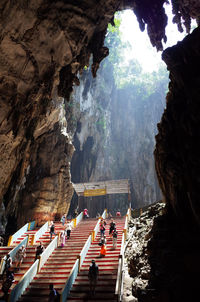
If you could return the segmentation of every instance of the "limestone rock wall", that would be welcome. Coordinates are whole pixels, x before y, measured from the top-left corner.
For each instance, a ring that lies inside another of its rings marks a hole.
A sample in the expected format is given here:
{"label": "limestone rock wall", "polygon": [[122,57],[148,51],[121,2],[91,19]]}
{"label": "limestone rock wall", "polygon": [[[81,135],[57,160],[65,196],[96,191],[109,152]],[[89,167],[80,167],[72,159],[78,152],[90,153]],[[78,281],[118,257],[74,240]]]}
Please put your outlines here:
{"label": "limestone rock wall", "polygon": [[170,72],[170,78],[169,91],[167,97],[167,106],[160,123],[158,127],[159,133],[156,138],[157,143],[155,152],[156,168],[161,188],[165,197],[167,203],[176,215],[182,219],[186,218],[200,223],[199,192],[200,181],[199,176],[199,171],[200,163],[199,159],[200,149],[199,141],[200,133],[200,118],[199,114],[200,110],[199,98],[200,42],[200,29],[196,28],[192,34],[186,37],[183,41],[172,47],[164,51],[163,58],[167,65]]}
{"label": "limestone rock wall", "polygon": [[[95,74],[100,62],[108,53],[107,49],[102,46],[107,25],[117,8],[119,2],[113,0],[104,2],[82,1],[75,3],[71,1],[27,1],[21,0],[16,2],[3,0],[0,4],[0,88],[0,151],[1,155],[0,166],[0,202],[4,202],[6,217],[15,217],[18,222],[18,226],[23,224],[25,219],[41,217],[41,212],[49,213],[44,219],[52,217],[51,213],[67,211],[72,193],[69,168],[72,152],[70,139],[65,135],[63,136],[62,127],[58,111],[60,102],[58,95],[68,99],[74,82],[78,83],[77,71],[82,69],[88,62],[91,52],[93,56],[93,74]],[[29,190],[27,177],[33,187]],[[22,207],[25,214],[28,209],[28,215],[21,215]],[[48,155],[45,160],[44,158],[48,152],[52,152],[52,156]],[[49,187],[50,193],[47,189],[47,183],[51,184]],[[64,150],[64,154],[60,155]],[[47,158],[51,158],[50,162]]]}

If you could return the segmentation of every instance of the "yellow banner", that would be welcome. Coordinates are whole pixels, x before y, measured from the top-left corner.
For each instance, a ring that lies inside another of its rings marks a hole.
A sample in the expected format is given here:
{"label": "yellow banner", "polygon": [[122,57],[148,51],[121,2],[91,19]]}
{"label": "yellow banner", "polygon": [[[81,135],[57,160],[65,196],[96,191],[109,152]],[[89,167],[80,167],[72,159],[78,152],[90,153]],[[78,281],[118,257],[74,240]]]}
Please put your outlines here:
{"label": "yellow banner", "polygon": [[93,196],[97,196],[106,195],[107,193],[106,194],[106,189],[87,189],[89,190],[84,190],[84,196],[86,197]]}

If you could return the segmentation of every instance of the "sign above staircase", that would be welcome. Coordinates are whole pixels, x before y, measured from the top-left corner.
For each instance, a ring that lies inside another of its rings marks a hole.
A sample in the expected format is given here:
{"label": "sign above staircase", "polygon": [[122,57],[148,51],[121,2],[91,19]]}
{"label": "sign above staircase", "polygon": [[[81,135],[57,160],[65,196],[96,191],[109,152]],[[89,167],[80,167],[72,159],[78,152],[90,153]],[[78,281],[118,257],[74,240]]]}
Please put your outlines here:
{"label": "sign above staircase", "polygon": [[90,197],[93,196],[98,196],[110,194],[125,194],[130,193],[129,183],[129,179],[122,179],[118,180],[102,181],[96,182],[82,183],[74,184],[73,182],[73,186],[78,196]]}

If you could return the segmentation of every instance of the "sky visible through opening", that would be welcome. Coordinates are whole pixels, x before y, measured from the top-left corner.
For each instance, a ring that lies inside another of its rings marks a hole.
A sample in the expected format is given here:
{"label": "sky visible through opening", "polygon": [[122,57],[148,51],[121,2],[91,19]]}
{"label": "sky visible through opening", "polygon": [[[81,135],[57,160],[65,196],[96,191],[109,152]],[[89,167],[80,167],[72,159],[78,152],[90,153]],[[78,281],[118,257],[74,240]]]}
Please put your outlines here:
{"label": "sky visible through opening", "polygon": [[[121,22],[120,30],[122,33],[122,40],[125,42],[129,42],[131,46],[131,49],[128,49],[124,54],[127,61],[128,61],[132,58],[136,58],[142,66],[144,72],[148,72],[157,71],[160,65],[166,66],[164,62],[162,61],[161,57],[162,51],[157,52],[156,48],[152,46],[146,30],[143,32],[140,30],[138,22],[134,13],[130,10],[126,10],[121,14],[122,20],[122,24]],[[166,5],[165,10],[168,16],[168,24],[166,30],[167,39],[167,43],[163,45],[164,49],[170,46],[175,45],[179,41],[180,41],[186,36],[186,32],[180,33],[177,28],[177,25],[172,23],[171,5]]]}

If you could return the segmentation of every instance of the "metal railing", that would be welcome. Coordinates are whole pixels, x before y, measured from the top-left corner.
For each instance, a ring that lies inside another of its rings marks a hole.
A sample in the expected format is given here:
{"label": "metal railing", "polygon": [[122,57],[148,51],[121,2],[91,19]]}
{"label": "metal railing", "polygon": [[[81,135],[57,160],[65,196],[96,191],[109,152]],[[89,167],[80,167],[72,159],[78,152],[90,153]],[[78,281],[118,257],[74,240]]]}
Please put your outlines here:
{"label": "metal railing", "polygon": [[83,218],[83,212],[81,212],[76,218],[72,219],[72,226],[73,228],[77,226]]}
{"label": "metal railing", "polygon": [[72,269],[65,285],[61,293],[61,295],[60,302],[64,302],[67,301],[67,298],[72,287],[78,274],[79,270],[79,264],[80,260],[78,259],[77,259]]}
{"label": "metal railing", "polygon": [[40,269],[48,259],[49,257],[57,246],[58,246],[58,236],[56,236],[44,251],[39,257],[38,271],[39,273]]}
{"label": "metal railing", "polygon": [[20,280],[16,286],[12,289],[10,296],[10,301],[8,302],[14,302],[18,300],[35,276],[40,270],[40,269],[44,264],[47,260],[57,245],[58,243],[58,236],[56,236],[44,251],[28,270]]}
{"label": "metal railing", "polygon": [[47,221],[33,236],[31,241],[31,245],[34,245],[37,240],[48,230],[49,223]]}
{"label": "metal railing", "polygon": [[100,224],[99,226],[99,221],[101,218],[102,216],[105,220],[107,214],[107,210],[105,209],[102,215],[98,220],[96,225],[94,228],[94,229],[89,236],[76,261],[70,273],[70,275],[62,291],[61,295],[60,302],[65,302],[69,294],[72,287],[77,276],[80,271],[81,266],[84,260],[87,253],[92,242],[95,238],[99,230]]}
{"label": "metal railing", "polygon": [[34,222],[27,223],[14,234],[9,237],[8,244],[7,244],[8,246],[12,245],[12,243],[22,236],[26,231],[31,230],[34,228],[35,222],[33,221]]}
{"label": "metal railing", "polygon": [[115,291],[115,295],[117,296],[118,301],[122,301],[123,287],[123,274],[124,260],[124,256],[125,242],[127,238],[128,221],[130,220],[131,213],[131,209],[129,208],[127,212],[125,221],[124,228],[122,236],[121,247],[119,257],[118,269],[117,276]]}
{"label": "metal railing", "polygon": [[[28,238],[29,239],[27,235],[18,245],[11,250],[8,254],[11,256],[12,260],[14,260],[14,258],[17,252],[22,245],[27,246],[28,242]],[[0,274],[2,274],[4,270],[5,266],[5,264],[6,256],[5,256],[1,259],[0,270]]]}
{"label": "metal railing", "polygon": [[9,302],[15,302],[18,300],[35,276],[36,276],[38,269],[39,260],[37,259],[34,263],[24,275],[19,282],[15,286],[12,290],[10,294]]}

